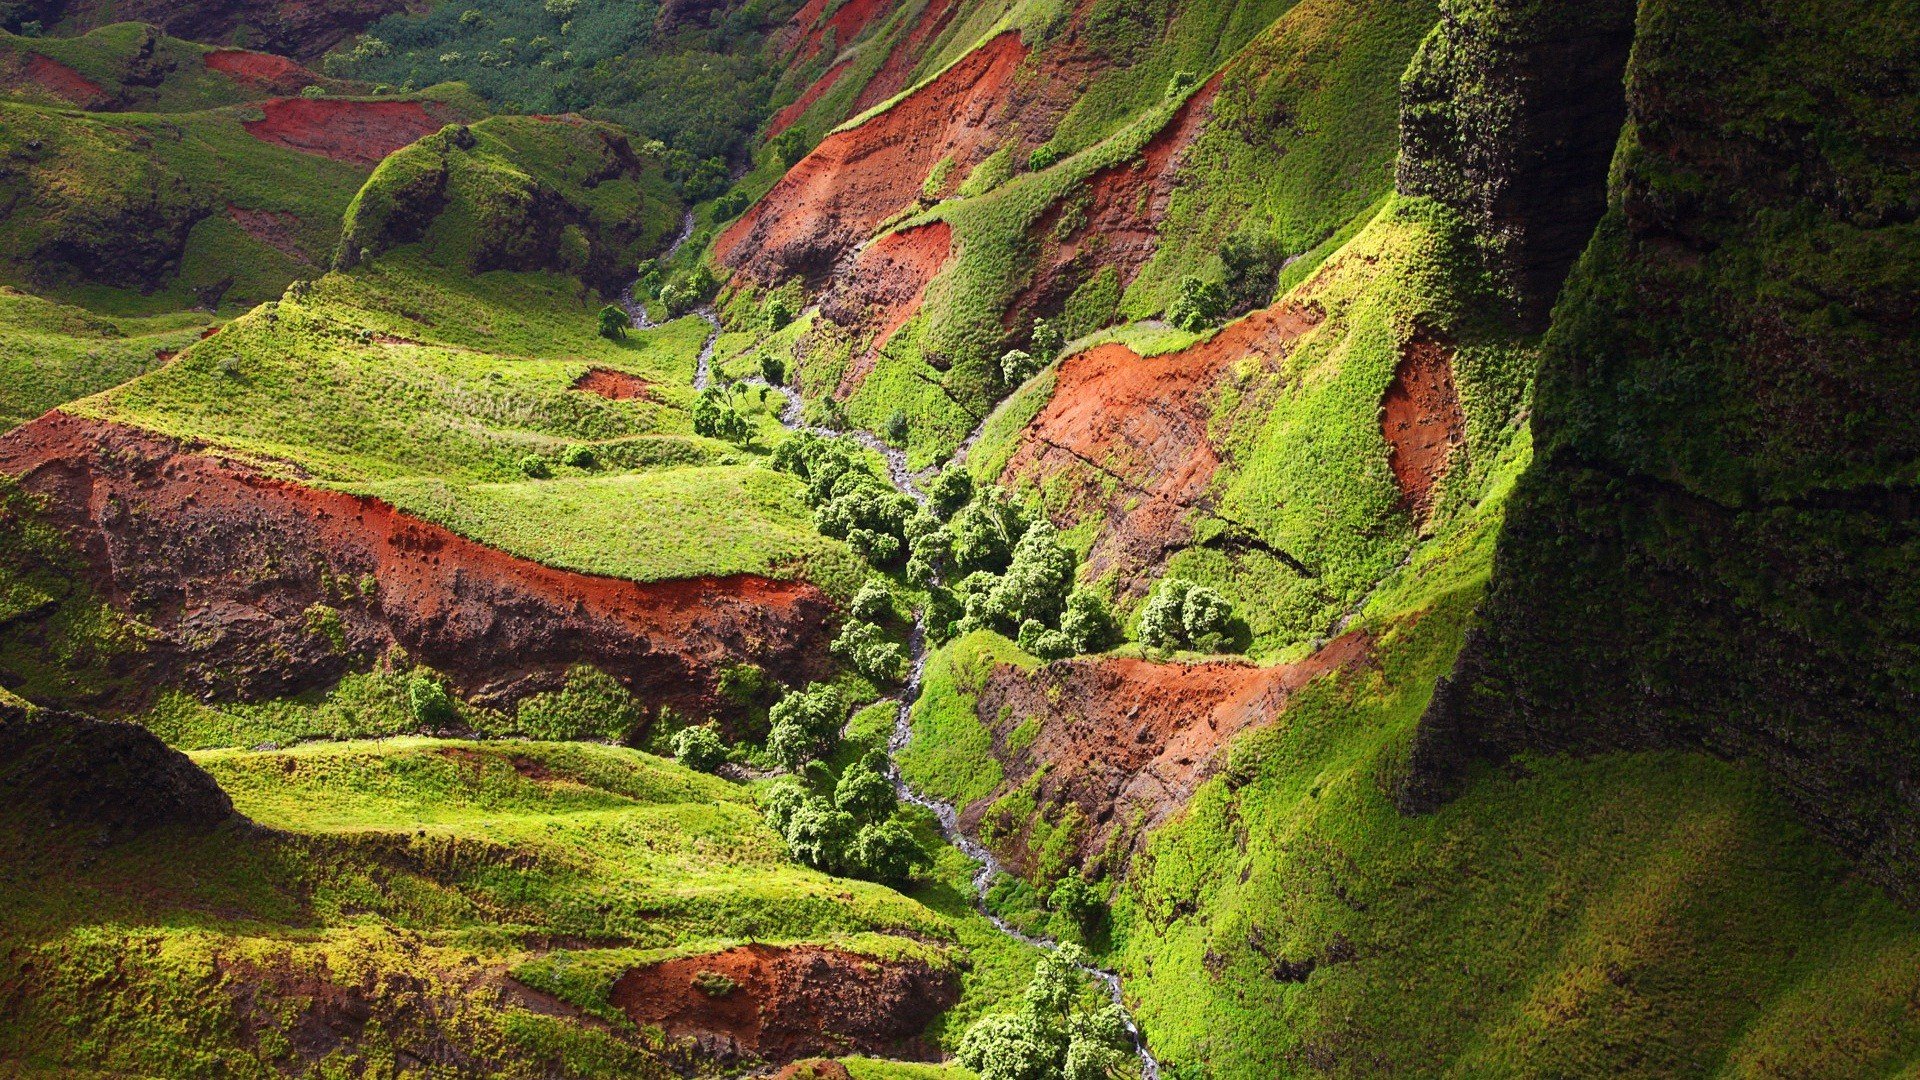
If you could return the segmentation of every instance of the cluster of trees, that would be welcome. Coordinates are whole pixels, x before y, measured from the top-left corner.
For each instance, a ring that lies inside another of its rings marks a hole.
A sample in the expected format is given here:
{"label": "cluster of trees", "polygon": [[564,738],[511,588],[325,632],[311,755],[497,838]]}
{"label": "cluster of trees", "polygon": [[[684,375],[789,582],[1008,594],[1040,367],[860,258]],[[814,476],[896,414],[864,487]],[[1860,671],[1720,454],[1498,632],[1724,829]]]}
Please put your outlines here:
{"label": "cluster of trees", "polygon": [[692,415],[695,434],[747,446],[751,444],[754,434],[753,425],[740,409],[734,397],[734,388],[730,385],[714,385],[704,390],[696,400]]}
{"label": "cluster of trees", "polygon": [[1028,350],[1015,349],[1007,352],[1001,357],[1001,371],[1003,383],[1010,388],[1019,386],[1055,359],[1066,345],[1063,332],[1044,318],[1037,318],[1034,322]]}
{"label": "cluster of trees", "polygon": [[1233,614],[1229,603],[1214,590],[1182,579],[1169,578],[1163,580],[1142,611],[1139,629],[1140,640],[1151,647],[1165,649],[1185,648],[1203,652],[1218,652],[1225,645],[1231,626]]}
{"label": "cluster of trees", "polygon": [[1103,1080],[1127,1073],[1134,1063],[1133,1039],[1123,1012],[1111,1002],[1091,1007],[1087,1003],[1089,981],[1081,970],[1086,954],[1069,944],[1039,960],[1020,1007],[1011,1012],[986,1016],[974,1023],[962,1040],[956,1057],[983,1080]]}
{"label": "cluster of trees", "polygon": [[771,460],[775,468],[794,474],[806,483],[806,500],[813,509],[816,527],[825,535],[847,542],[861,557],[876,567],[896,566],[908,547],[907,524],[917,511],[912,499],[896,490],[875,472],[866,454],[854,440],[803,432],[777,447]]}
{"label": "cluster of trees", "polygon": [[[929,864],[927,856],[909,830],[896,816],[898,801],[885,754],[875,749],[848,766],[824,793],[811,792],[798,779],[776,786],[767,798],[767,819],[786,841],[794,857],[819,870],[897,884]],[[794,774],[831,777],[820,762],[838,748],[847,702],[839,690],[828,684],[816,683],[789,693],[769,711],[768,756]]]}

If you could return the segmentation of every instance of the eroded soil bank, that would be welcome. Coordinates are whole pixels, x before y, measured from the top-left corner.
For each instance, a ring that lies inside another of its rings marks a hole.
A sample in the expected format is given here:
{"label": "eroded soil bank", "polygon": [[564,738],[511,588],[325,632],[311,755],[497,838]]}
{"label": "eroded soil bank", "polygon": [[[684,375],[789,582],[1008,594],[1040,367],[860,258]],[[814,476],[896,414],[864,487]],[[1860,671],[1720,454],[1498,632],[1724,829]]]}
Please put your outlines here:
{"label": "eroded soil bank", "polygon": [[[476,543],[371,498],[303,486],[152,433],[55,412],[0,439],[0,469],[45,501],[45,517],[72,539],[95,590],[157,631],[146,647],[113,660],[150,684],[183,685],[215,696],[270,697],[325,686],[395,647],[446,674],[463,696],[499,708],[560,684],[567,666],[587,662],[613,675],[645,701],[699,714],[725,708],[715,688],[720,671],[741,661],[754,663],[792,683],[824,674],[833,607],[813,584],[740,575],[641,583],[556,569]],[[93,707],[133,708],[137,701],[85,701]]]}

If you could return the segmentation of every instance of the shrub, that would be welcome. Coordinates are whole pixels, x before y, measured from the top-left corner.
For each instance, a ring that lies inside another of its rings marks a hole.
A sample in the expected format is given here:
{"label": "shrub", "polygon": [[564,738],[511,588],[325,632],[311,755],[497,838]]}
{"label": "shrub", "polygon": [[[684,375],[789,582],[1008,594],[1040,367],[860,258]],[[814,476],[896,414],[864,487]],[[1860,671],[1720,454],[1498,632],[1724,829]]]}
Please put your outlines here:
{"label": "shrub", "polygon": [[572,444],[567,447],[563,453],[561,459],[563,464],[569,467],[581,469],[593,469],[597,463],[597,459],[593,449],[589,446],[582,444]]}
{"label": "shrub", "polygon": [[931,508],[941,521],[949,520],[954,513],[971,501],[974,490],[971,476],[966,470],[954,465],[948,465],[929,484],[927,494]]}
{"label": "shrub", "polygon": [[1068,596],[1065,612],[1060,620],[1060,630],[1070,641],[1076,654],[1103,651],[1118,635],[1116,623],[1105,601],[1097,594],[1084,590],[1076,590]]}
{"label": "shrub", "polygon": [[1216,651],[1224,645],[1232,617],[1231,606],[1214,590],[1179,579],[1165,579],[1143,609],[1139,631],[1142,642],[1156,648],[1170,649],[1187,647],[1202,651]]}
{"label": "shrub", "polygon": [[769,710],[770,731],[767,743],[768,752],[781,766],[791,771],[822,755],[838,737],[846,709],[845,701],[838,689],[829,684],[813,683],[806,690],[790,692]]}
{"label": "shrub", "polygon": [[1012,1012],[991,1015],[976,1021],[963,1037],[956,1055],[963,1066],[976,1072],[982,1080],[1104,1080],[1127,1069],[1131,1040],[1122,1014],[1112,1004],[1089,1010],[1074,1007],[1087,978],[1076,965],[1084,961],[1084,953],[1070,944],[1038,961],[1021,1007]]}
{"label": "shrub", "polygon": [[1187,592],[1182,608],[1182,624],[1187,641],[1192,648],[1205,652],[1217,651],[1224,645],[1232,614],[1231,607],[1224,598],[1210,588],[1196,586]]}
{"label": "shrub", "polygon": [[519,461],[519,469],[526,477],[534,479],[544,479],[551,476],[551,469],[546,459],[537,454],[528,454]]}
{"label": "shrub", "polygon": [[[791,301],[785,295],[776,294],[768,298],[765,309],[765,316],[770,329],[777,331],[791,324],[795,316]],[[763,371],[769,363],[776,365],[781,374],[779,378],[768,377],[767,382],[777,385],[784,383],[784,364],[776,357],[766,354],[762,359]]]}
{"label": "shrub", "polygon": [[738,216],[748,208],[749,201],[745,192],[737,190],[727,192],[715,201],[713,208],[713,218],[716,222],[729,220]]}
{"label": "shrub", "polygon": [[1043,364],[1032,355],[1024,350],[1014,349],[1006,352],[1001,358],[1000,364],[1002,379],[1005,385],[1012,387],[1018,386],[1038,372]]}
{"label": "shrub", "polygon": [[729,394],[715,387],[709,386],[696,401],[693,412],[693,424],[696,434],[745,445],[751,442],[753,435],[752,424],[732,405]]}
{"label": "shrub", "polygon": [[806,134],[798,128],[789,128],[774,139],[770,145],[771,151],[784,167],[789,169],[808,154]]}
{"label": "shrub", "polygon": [[857,591],[850,604],[850,613],[857,619],[875,623],[882,622],[893,617],[895,613],[891,593],[876,581],[869,580]]}
{"label": "shrub", "polygon": [[1049,363],[1059,355],[1065,345],[1064,334],[1060,329],[1044,318],[1036,318],[1034,322],[1030,342],[1031,349],[1040,366]]}
{"label": "shrub", "polygon": [[848,622],[831,646],[833,653],[849,662],[864,676],[880,683],[898,683],[906,677],[909,659],[899,644],[886,640],[883,631],[874,624],[855,620]]}
{"label": "shrub", "polygon": [[1211,282],[1189,275],[1181,279],[1176,296],[1167,309],[1167,319],[1172,325],[1189,332],[1196,333],[1216,325],[1223,319],[1227,310],[1227,295],[1218,283]]}
{"label": "shrub", "polygon": [[636,268],[636,279],[633,286],[635,294],[658,299],[663,279],[663,272],[657,260],[650,258],[641,261]]}
{"label": "shrub", "polygon": [[931,860],[906,826],[894,819],[865,825],[859,829],[843,861],[855,874],[881,883],[897,885],[905,883],[915,871],[931,866]]}
{"label": "shrub", "polygon": [[407,689],[409,710],[414,719],[423,726],[436,729],[447,727],[457,719],[457,711],[452,699],[440,682],[429,676],[417,675],[409,679]]}
{"label": "shrub", "polygon": [[1164,95],[1169,98],[1177,97],[1198,83],[1198,77],[1194,72],[1182,70],[1175,73],[1170,79]]}
{"label": "shrub", "polygon": [[1267,235],[1235,234],[1222,246],[1221,257],[1226,270],[1225,291],[1230,313],[1242,312],[1266,305],[1271,302],[1278,285],[1279,276],[1286,262],[1286,252],[1277,239]]}
{"label": "shrub", "polygon": [[726,760],[728,751],[718,732],[717,725],[710,722],[703,725],[686,728],[674,734],[671,743],[673,754],[680,763],[699,772],[714,773]]}
{"label": "shrub", "polygon": [[1094,930],[1105,911],[1105,904],[1096,888],[1081,878],[1077,871],[1070,873],[1056,884],[1049,896],[1049,907],[1065,916],[1085,935]]}
{"label": "shrub", "polygon": [[607,304],[601,308],[598,314],[598,331],[601,336],[613,340],[623,339],[631,323],[631,319],[621,307],[615,304]]}
{"label": "shrub", "polygon": [[738,985],[735,981],[725,974],[708,970],[701,970],[692,978],[692,985],[702,993],[710,997],[719,998],[728,996],[736,990]]}
{"label": "shrub", "polygon": [[1060,150],[1047,144],[1036,147],[1028,156],[1028,168],[1032,171],[1042,171],[1057,163],[1063,156]]}
{"label": "shrub", "polygon": [[957,568],[964,572],[985,571],[997,573],[1006,568],[1015,546],[1027,530],[1029,523],[1025,510],[1007,498],[1004,492],[996,488],[990,488],[952,517],[948,525],[953,537],[953,558]]}
{"label": "shrub", "polygon": [[884,820],[892,815],[898,807],[898,799],[890,777],[886,755],[881,750],[872,750],[846,769],[836,784],[834,797],[836,805],[862,822],[872,823]]}
{"label": "shrub", "polygon": [[909,433],[909,419],[905,411],[901,409],[895,409],[889,416],[884,425],[883,433],[886,441],[895,446],[901,446],[906,443]]}

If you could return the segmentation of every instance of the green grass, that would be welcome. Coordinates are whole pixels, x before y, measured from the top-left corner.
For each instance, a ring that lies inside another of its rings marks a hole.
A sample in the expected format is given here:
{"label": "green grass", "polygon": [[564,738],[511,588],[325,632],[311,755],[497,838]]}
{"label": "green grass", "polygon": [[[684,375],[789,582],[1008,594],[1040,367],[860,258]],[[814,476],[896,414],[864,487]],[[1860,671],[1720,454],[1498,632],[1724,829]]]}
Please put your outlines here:
{"label": "green grass", "polygon": [[1036,663],[1005,638],[988,631],[976,631],[947,644],[928,659],[921,694],[911,713],[912,739],[896,758],[903,775],[914,788],[962,807],[992,793],[1002,782],[1002,770],[993,755],[992,733],[977,719],[973,700],[997,665],[1009,664],[1028,669]]}
{"label": "green grass", "polygon": [[[157,113],[192,112],[259,100],[275,95],[263,88],[206,67],[204,57],[213,47],[158,33],[144,23],[124,22],[102,26],[75,37],[23,37],[0,30],[0,62],[37,53],[68,66],[103,88],[118,108]],[[30,83],[13,91],[21,100],[71,107],[65,99],[37,92],[37,87]],[[316,75],[306,81],[335,92],[355,89],[341,81]],[[154,73],[161,77],[157,85],[149,85]]]}
{"label": "green grass", "polygon": [[[498,1063],[503,1075],[528,1075],[549,1060],[538,1051],[553,1040],[608,1056],[601,1066],[580,1066],[568,1075],[616,1075],[656,1060],[657,1041],[629,1027],[600,1032],[565,1018],[539,1018],[502,992],[507,972],[550,957],[549,940],[578,941],[568,955],[606,967],[671,951],[703,951],[747,940],[818,941],[883,957],[909,954],[946,965],[959,935],[951,918],[881,886],[827,877],[794,864],[743,788],[630,749],[575,744],[401,739],[308,746],[281,752],[215,751],[195,755],[262,830],[227,830],[201,839],[161,833],[105,849],[83,849],[84,838],[11,823],[5,833],[8,979],[25,994],[0,1025],[0,1053],[38,1063],[174,1076],[223,1064],[236,1076],[269,1074],[315,997],[364,994],[381,1021],[340,1058],[378,1061],[389,1042],[416,1035],[406,1001],[438,1001],[430,1035]],[[97,979],[102,968],[119,972],[109,989]]]}
{"label": "green grass", "polygon": [[0,431],[17,426],[63,403],[115,386],[156,367],[161,352],[177,352],[195,342],[211,318],[195,311],[148,318],[102,317],[0,285]]}

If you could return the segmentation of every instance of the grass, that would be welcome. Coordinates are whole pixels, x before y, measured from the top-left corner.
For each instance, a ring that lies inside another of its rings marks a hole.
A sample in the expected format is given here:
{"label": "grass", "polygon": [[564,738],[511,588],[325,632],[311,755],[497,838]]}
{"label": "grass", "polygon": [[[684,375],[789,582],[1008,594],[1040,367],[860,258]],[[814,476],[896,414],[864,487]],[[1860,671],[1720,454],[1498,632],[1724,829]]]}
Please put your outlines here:
{"label": "grass", "polygon": [[[84,838],[9,825],[0,891],[8,911],[9,981],[29,992],[0,1024],[0,1052],[32,1063],[175,1075],[223,1064],[234,1075],[262,1075],[285,1063],[306,1012],[322,997],[369,999],[384,1028],[338,1050],[341,1060],[378,1060],[389,1038],[447,1041],[518,1076],[549,1060],[538,1050],[555,1039],[630,1069],[656,1060],[657,1043],[631,1028],[598,1031],[564,1018],[529,1015],[524,999],[502,996],[507,971],[546,955],[550,939],[611,943],[570,951],[589,960],[604,950],[615,964],[658,950],[704,951],[747,940],[821,941],[886,957],[908,950],[943,963],[957,937],[949,918],[881,886],[828,878],[794,864],[743,788],[630,749],[576,744],[401,739],[316,745],[278,752],[214,751],[195,755],[261,830],[228,830],[198,840],[164,833],[75,857]],[[407,1000],[439,1002],[426,1034],[410,1026]],[[102,966],[120,972],[110,990],[94,980]],[[572,1075],[614,1075],[609,1066],[582,1067]],[[898,930],[918,934],[927,944],[896,938]]]}
{"label": "grass", "polygon": [[192,344],[210,323],[209,317],[197,311],[145,318],[97,316],[79,308],[40,298],[0,285],[0,431],[17,426],[61,404],[115,386],[159,366],[159,354],[177,352]]}
{"label": "grass", "polygon": [[963,807],[992,793],[1003,782],[1000,765],[993,755],[992,734],[975,715],[973,699],[995,667],[1003,663],[1029,668],[1036,662],[1003,637],[989,631],[978,631],[957,639],[936,652],[928,661],[921,692],[911,714],[912,738],[896,758],[903,777],[916,789]]}
{"label": "grass", "polygon": [[[195,112],[254,101],[273,95],[263,88],[206,67],[204,57],[215,48],[156,32],[144,23],[126,22],[104,25],[74,37],[23,37],[0,30],[0,57],[17,57],[23,62],[29,54],[38,54],[64,64],[98,85],[122,108],[155,113]],[[57,106],[70,106],[65,99],[37,93],[37,87],[30,83],[12,92],[22,100]],[[335,92],[355,89],[341,81],[314,74],[307,82]],[[161,77],[157,85],[150,82],[156,72]]]}

